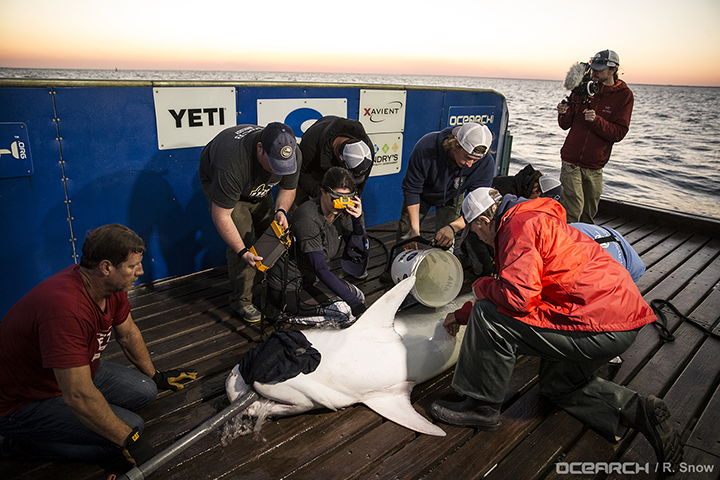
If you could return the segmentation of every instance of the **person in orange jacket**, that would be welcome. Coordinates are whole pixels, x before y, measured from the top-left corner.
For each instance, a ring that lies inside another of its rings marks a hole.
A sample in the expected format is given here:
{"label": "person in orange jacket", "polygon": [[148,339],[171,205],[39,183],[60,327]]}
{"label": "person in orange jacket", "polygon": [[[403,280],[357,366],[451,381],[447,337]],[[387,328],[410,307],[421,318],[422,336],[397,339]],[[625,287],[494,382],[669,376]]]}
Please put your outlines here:
{"label": "person in orange jacket", "polygon": [[640,328],[657,320],[653,312],[643,298],[627,270],[614,259],[595,241],[566,223],[564,208],[552,198],[519,199],[513,195],[500,196],[496,189],[478,188],[465,197],[462,208],[463,215],[472,232],[484,242],[494,246],[498,277],[481,277],[472,285],[476,300],[471,310],[467,307],[447,316],[444,325],[451,335],[456,334],[459,323],[467,325],[452,384],[454,389],[465,396],[460,402],[437,400],[431,406],[431,416],[446,423],[490,430],[500,427],[500,410],[518,353],[540,356],[540,393],[609,439],[619,440],[627,427],[636,428],[646,436],[655,450],[659,464],[667,462],[676,467],[682,459],[682,448],[665,403],[655,396],[642,396],[628,388],[597,377],[595,371],[632,344]]}

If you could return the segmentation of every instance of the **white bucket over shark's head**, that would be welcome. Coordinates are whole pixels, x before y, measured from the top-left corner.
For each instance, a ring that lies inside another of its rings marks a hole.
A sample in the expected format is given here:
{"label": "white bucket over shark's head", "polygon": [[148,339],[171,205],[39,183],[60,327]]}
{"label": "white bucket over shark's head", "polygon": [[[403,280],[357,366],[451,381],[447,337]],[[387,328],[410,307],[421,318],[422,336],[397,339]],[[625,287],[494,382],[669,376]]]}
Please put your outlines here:
{"label": "white bucket over shark's head", "polygon": [[444,306],[456,298],[460,291],[463,279],[463,271],[459,260],[450,252],[435,248],[423,250],[408,250],[403,252],[395,258],[391,267],[391,276],[395,284],[412,275],[416,275],[416,281],[411,293],[417,301],[426,306],[435,308]]}

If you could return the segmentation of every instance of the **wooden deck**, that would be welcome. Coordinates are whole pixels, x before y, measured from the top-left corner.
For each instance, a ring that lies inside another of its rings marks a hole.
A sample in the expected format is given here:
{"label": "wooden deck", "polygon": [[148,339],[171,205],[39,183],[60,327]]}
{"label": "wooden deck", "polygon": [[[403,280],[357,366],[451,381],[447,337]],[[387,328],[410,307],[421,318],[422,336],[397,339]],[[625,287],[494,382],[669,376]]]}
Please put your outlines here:
{"label": "wooden deck", "polygon": [[[608,442],[569,415],[539,398],[537,384],[538,359],[523,356],[518,362],[503,409],[502,427],[493,433],[442,425],[448,436],[435,437],[414,433],[387,420],[360,404],[337,412],[318,411],[265,423],[259,435],[240,436],[227,447],[221,447],[218,434],[210,434],[150,478],[155,479],[214,479],[218,478],[287,479],[413,478],[448,479],[495,478],[499,479],[578,478],[556,472],[555,462],[636,462],[654,467],[654,452],[643,436],[632,432],[617,444]],[[223,380],[238,358],[262,337],[259,329],[233,317],[227,303],[228,286],[224,267],[138,287],[131,294],[133,313],[159,369],[191,366],[199,371],[200,379],[180,393],[163,392],[159,399],[139,412],[146,421],[146,438],[161,449],[227,405]],[[669,312],[669,327],[677,340],[663,344],[653,326],[644,328],[631,348],[623,356],[624,362],[613,379],[642,393],[662,396],[669,405],[685,446],[685,461],[690,466],[714,466],[713,474],[681,473],[672,478],[718,478],[720,469],[720,340]],[[597,222],[615,228],[629,240],[649,267],[637,284],[647,300],[668,298],[685,316],[719,330],[720,310],[720,236],[717,225],[682,220],[662,224],[667,218],[631,208],[604,203]],[[0,477],[6,479],[102,479],[106,474],[93,464],[1,461]],[[433,398],[450,393],[451,370],[415,388],[412,397],[416,409],[425,415]],[[386,288],[376,278],[383,269],[384,253],[377,245],[372,252],[370,279],[359,285],[372,303]],[[128,364],[115,342],[106,349],[102,359]],[[647,478],[647,475],[582,475],[582,478]],[[373,234],[391,245],[393,233]]]}

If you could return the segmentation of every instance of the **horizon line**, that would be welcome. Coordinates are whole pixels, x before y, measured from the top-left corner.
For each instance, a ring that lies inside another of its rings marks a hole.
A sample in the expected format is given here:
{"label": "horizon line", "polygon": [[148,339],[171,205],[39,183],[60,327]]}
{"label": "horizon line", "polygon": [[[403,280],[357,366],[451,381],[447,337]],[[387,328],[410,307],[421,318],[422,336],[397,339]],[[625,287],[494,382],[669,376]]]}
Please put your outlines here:
{"label": "horizon line", "polygon": [[[459,75],[449,74],[440,75],[407,73],[384,73],[350,72],[301,71],[279,70],[232,70],[204,69],[177,69],[157,68],[153,69],[133,68],[78,68],[56,67],[22,67],[0,66],[0,70],[25,70],[48,71],[60,70],[69,71],[125,72],[225,72],[248,73],[300,74],[333,75],[343,75],[399,77],[425,77],[430,78],[439,77],[491,79],[500,80],[517,80],[562,82],[563,79],[536,78],[524,77]],[[720,85],[699,85],[677,84],[643,83],[627,82],[631,85],[658,86],[704,88],[720,88]],[[6,77],[0,76],[1,79],[34,80],[71,80],[65,78],[61,79],[53,78],[30,78]],[[74,80],[99,80],[90,78],[75,78]],[[108,79],[109,80],[126,81],[131,79]],[[163,79],[163,81],[170,81],[170,79]],[[140,81],[143,79],[132,79]]]}

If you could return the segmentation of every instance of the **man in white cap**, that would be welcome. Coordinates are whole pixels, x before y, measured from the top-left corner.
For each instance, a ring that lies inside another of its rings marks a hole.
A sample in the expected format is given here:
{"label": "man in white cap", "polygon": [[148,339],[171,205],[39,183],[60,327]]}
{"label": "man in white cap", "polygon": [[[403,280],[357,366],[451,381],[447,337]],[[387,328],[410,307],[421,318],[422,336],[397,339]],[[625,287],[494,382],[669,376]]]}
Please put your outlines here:
{"label": "man in white cap", "polygon": [[494,246],[498,277],[481,277],[473,285],[475,304],[448,315],[443,325],[454,336],[459,324],[468,323],[452,383],[453,388],[465,397],[460,401],[435,400],[431,407],[431,416],[450,424],[493,430],[500,426],[500,412],[517,356],[523,354],[541,357],[539,393],[612,441],[618,440],[628,427],[640,430],[654,448],[659,466],[667,462],[676,468],[682,458],[682,448],[665,403],[655,396],[642,396],[628,388],[597,377],[595,370],[630,347],[641,327],[657,319],[633,282],[630,274],[595,241],[566,223],[564,208],[552,198],[519,199],[513,195],[500,196],[495,189],[481,188],[470,193],[464,201],[462,210],[471,231],[483,241]]}
{"label": "man in white cap", "polygon": [[471,122],[456,127],[428,133],[419,140],[412,151],[403,183],[404,203],[398,227],[397,240],[418,236],[420,232],[420,217],[428,211],[431,207],[435,207],[435,223],[436,227],[435,244],[442,247],[450,247],[457,233],[466,226],[460,211],[464,194],[477,188],[490,186],[496,168],[491,149],[493,137],[488,127],[482,124]]}
{"label": "man in white cap", "polygon": [[363,126],[359,121],[335,116],[326,116],[319,119],[304,132],[299,146],[303,156],[303,161],[295,204],[300,205],[309,198],[318,198],[323,177],[329,168],[336,166],[346,168],[352,175],[356,185],[357,194],[361,194],[371,172],[374,156],[374,147]]}
{"label": "man in white cap", "polygon": [[570,129],[561,151],[562,164],[560,177],[563,187],[563,194],[561,201],[567,212],[567,223],[578,222],[593,223],[602,190],[602,178],[603,168],[609,160],[613,144],[622,140],[628,133],[634,101],[633,95],[626,83],[618,78],[619,57],[617,53],[611,50],[604,50],[597,53],[589,62],[593,81],[599,86],[598,92],[592,96],[585,96],[574,93],[570,96],[570,101],[558,103],[558,124],[564,130]]}
{"label": "man in white cap", "polygon": [[[201,154],[199,173],[202,189],[210,205],[211,216],[218,232],[227,245],[226,255],[231,286],[230,306],[247,322],[258,322],[262,315],[252,302],[252,289],[255,276],[255,262],[263,259],[249,250],[259,234],[268,228],[273,218],[284,227],[288,227],[287,213],[294,201],[302,158],[292,129],[283,123],[271,122],[267,126],[245,125],[233,126],[222,131],[206,145]],[[279,186],[273,215],[271,187]]]}

